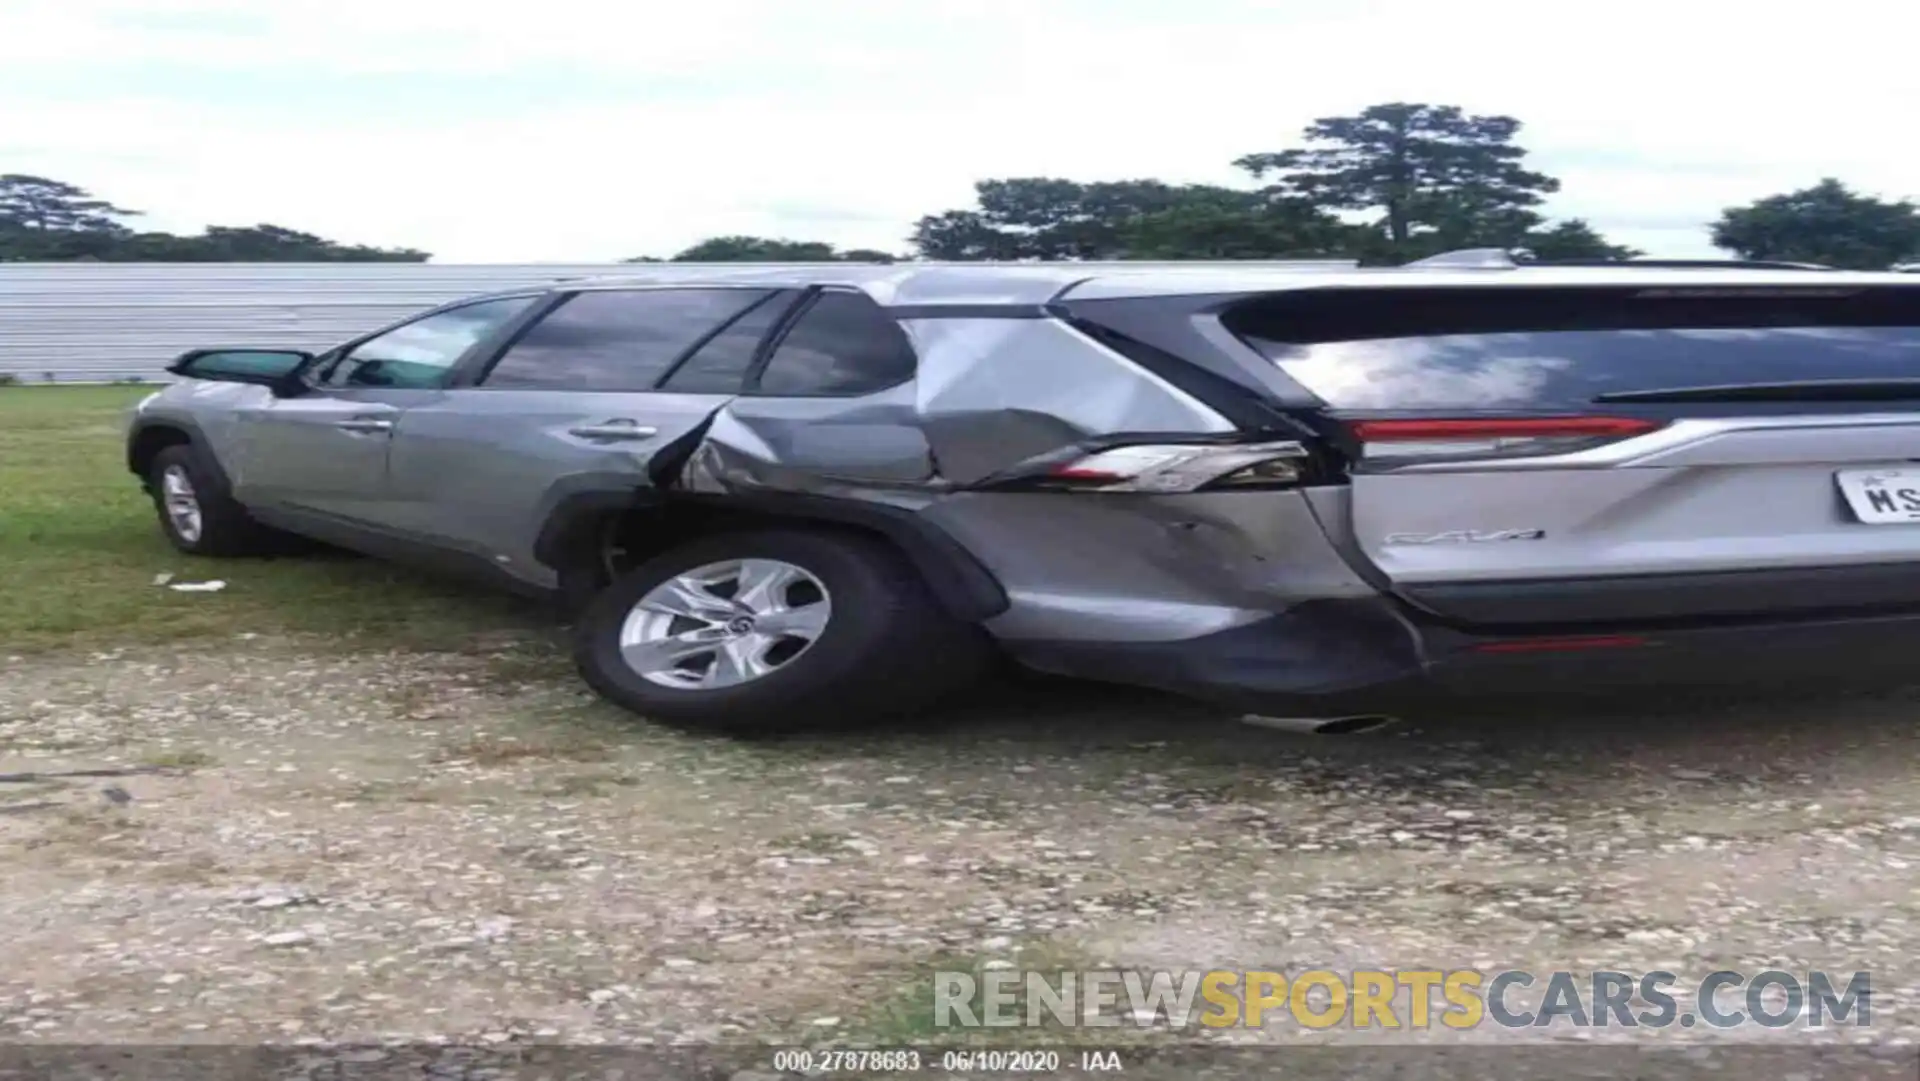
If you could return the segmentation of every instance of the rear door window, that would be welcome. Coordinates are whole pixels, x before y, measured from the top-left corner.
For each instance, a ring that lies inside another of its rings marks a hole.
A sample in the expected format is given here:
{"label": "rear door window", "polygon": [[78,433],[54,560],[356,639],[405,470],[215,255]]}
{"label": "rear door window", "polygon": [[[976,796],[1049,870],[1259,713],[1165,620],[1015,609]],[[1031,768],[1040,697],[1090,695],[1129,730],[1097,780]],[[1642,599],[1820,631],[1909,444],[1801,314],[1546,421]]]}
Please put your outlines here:
{"label": "rear door window", "polygon": [[507,349],[480,383],[492,389],[551,389],[585,391],[650,391],[679,359],[736,316],[765,297],[768,291],[741,289],[594,290],[575,294],[524,332]]}
{"label": "rear door window", "polygon": [[740,315],[697,349],[666,377],[662,390],[687,393],[739,394],[760,346],[801,293],[794,289],[770,295]]}
{"label": "rear door window", "polygon": [[1920,378],[1920,288],[1709,288],[1565,289],[1517,287],[1495,289],[1307,290],[1252,300],[1224,313],[1221,322],[1336,410],[1561,410],[1582,408],[1607,393],[1770,382]]}
{"label": "rear door window", "polygon": [[775,348],[752,390],[761,395],[802,396],[855,396],[869,393],[902,383],[914,375],[916,360],[909,340],[899,324],[865,294],[831,291],[820,294],[803,312]]}

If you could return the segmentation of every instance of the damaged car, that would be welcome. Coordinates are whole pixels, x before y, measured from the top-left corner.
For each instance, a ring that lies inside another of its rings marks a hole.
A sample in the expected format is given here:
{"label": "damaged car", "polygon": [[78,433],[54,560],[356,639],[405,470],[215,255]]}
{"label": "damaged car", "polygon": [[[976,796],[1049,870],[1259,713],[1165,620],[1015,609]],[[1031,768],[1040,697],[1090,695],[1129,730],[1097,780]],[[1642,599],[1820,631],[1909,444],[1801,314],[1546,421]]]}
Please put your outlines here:
{"label": "damaged car", "polygon": [[1920,619],[1920,297],[1911,276],[1723,266],[1547,266],[1485,260],[1384,270],[1092,269],[1064,265],[665,269],[465,299],[318,354],[261,348],[199,349],[174,362],[178,382],[138,406],[126,457],[177,549],[211,557],[276,552],[287,533],[471,576],[567,604],[583,677],[606,698],[652,719],[699,728],[765,733],[867,721],[937,705],[1002,657],[1045,672],[1138,684],[1337,728],[1447,689],[1551,688],[1903,664]]}

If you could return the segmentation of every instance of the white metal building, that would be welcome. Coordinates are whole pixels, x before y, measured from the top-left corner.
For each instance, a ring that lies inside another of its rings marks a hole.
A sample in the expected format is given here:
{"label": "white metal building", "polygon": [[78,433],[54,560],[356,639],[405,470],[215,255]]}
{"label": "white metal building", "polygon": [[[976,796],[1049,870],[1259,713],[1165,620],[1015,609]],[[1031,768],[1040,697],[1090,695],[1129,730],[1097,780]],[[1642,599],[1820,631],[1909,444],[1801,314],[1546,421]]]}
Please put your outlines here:
{"label": "white metal building", "polygon": [[[216,346],[271,346],[320,350],[421,309],[472,294],[572,278],[661,269],[643,265],[603,264],[492,265],[289,263],[0,263],[0,382],[163,380],[165,364],[187,349]],[[1350,262],[1231,263],[1235,266],[1346,267]],[[1085,264],[1091,270],[1115,264]],[[1181,263],[1193,267],[1223,264]]]}
{"label": "white metal building", "polygon": [[187,349],[223,345],[251,345],[322,349],[419,309],[471,294],[568,277],[612,273],[610,265],[470,266],[422,264],[320,264],[0,263],[0,370],[21,382],[165,379],[164,366]]}

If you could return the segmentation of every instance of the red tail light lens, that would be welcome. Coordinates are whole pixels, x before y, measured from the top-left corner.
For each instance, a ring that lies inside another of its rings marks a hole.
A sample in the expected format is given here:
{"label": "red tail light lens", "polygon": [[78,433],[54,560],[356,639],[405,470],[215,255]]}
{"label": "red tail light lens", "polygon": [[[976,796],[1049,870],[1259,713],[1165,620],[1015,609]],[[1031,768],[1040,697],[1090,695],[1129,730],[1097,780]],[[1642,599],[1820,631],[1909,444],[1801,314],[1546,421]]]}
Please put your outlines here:
{"label": "red tail light lens", "polygon": [[1571,453],[1657,430],[1662,424],[1639,418],[1607,416],[1573,416],[1569,417],[1491,418],[1405,418],[1353,421],[1347,426],[1362,446],[1361,462],[1368,464],[1408,464],[1418,461],[1440,461],[1522,457]]}
{"label": "red tail light lens", "polygon": [[1587,636],[1529,639],[1517,639],[1480,643],[1473,647],[1476,652],[1496,653],[1576,652],[1588,650],[1643,647],[1650,644],[1647,639],[1639,636],[1617,635],[1595,635]]}

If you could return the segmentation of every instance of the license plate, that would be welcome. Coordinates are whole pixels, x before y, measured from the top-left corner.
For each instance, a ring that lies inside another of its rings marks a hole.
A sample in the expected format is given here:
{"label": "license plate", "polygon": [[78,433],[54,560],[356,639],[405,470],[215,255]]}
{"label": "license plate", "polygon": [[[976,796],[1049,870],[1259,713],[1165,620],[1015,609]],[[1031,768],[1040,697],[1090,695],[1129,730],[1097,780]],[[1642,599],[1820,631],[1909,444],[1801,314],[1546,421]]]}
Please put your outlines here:
{"label": "license plate", "polygon": [[1903,524],[1920,523],[1920,468],[1842,471],[1835,474],[1835,479],[1842,493],[1858,520],[1867,524]]}

